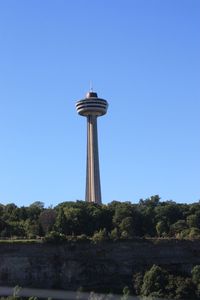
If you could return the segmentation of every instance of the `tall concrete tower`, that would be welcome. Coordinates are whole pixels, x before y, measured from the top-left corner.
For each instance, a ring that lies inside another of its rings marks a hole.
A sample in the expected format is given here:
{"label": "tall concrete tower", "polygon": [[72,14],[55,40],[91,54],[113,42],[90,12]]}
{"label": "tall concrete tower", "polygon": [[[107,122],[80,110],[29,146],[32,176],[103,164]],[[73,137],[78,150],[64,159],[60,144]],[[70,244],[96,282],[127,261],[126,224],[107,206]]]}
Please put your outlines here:
{"label": "tall concrete tower", "polygon": [[101,203],[101,194],[100,175],[99,166],[98,143],[97,121],[97,117],[104,115],[107,112],[108,104],[106,100],[97,97],[97,93],[91,91],[87,93],[87,94],[85,99],[79,100],[76,104],[76,108],[79,115],[87,117],[87,157],[86,180],[86,191],[85,200],[89,202]]}

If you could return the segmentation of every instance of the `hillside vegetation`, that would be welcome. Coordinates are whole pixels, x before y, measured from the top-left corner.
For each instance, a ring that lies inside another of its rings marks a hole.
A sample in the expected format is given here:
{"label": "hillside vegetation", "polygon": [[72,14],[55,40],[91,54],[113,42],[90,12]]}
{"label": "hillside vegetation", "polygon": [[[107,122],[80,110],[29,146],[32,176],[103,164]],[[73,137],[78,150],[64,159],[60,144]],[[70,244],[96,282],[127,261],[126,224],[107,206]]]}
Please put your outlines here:
{"label": "hillside vegetation", "polygon": [[116,240],[117,239],[148,238],[179,238],[196,239],[200,238],[200,203],[186,204],[179,204],[172,201],[167,201],[161,202],[159,196],[157,195],[144,200],[142,199],[136,204],[129,202],[124,202],[114,201],[106,205],[101,205],[90,203],[84,201],[68,202],[61,203],[55,207],[45,208],[43,202],[36,202],[27,207],[18,207],[14,204],[0,205],[0,239],[32,239],[41,238],[62,240],[69,236],[84,239],[91,238],[95,241],[106,239]]}
{"label": "hillside vegetation", "polygon": [[[101,205],[90,203],[84,201],[68,202],[61,203],[55,207],[45,208],[43,202],[36,202],[27,207],[18,207],[14,204],[0,205],[0,237],[1,243],[26,242],[26,243],[39,242],[61,243],[69,241],[87,241],[93,243],[100,243],[103,241],[131,240],[136,239],[149,239],[154,238],[153,243],[159,243],[162,241],[168,243],[167,239],[200,239],[200,203],[186,204],[180,204],[173,201],[161,201],[158,195],[156,195],[144,200],[142,198],[137,204],[129,202],[124,202],[114,201],[106,205]],[[190,274],[174,272],[170,270],[170,265],[167,268],[153,264],[140,272],[133,270],[132,279],[128,281],[123,290],[124,299],[128,299],[129,295],[141,295],[144,297],[151,296],[153,300],[159,298],[174,299],[200,299],[200,265],[192,265]]]}

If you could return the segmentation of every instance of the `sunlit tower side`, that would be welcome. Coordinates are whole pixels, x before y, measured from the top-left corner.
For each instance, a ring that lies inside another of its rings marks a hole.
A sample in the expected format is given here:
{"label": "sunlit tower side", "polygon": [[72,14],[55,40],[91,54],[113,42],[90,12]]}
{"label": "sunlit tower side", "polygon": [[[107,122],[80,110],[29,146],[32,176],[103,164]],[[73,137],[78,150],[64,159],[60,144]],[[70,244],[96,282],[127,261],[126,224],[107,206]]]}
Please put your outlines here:
{"label": "sunlit tower side", "polygon": [[91,91],[87,93],[87,94],[85,99],[79,100],[76,104],[76,108],[79,115],[87,117],[87,156],[86,179],[86,187],[85,200],[89,202],[101,203],[101,194],[100,173],[99,166],[98,143],[97,119],[96,118],[106,114],[108,105],[106,100],[97,97],[97,93]]}

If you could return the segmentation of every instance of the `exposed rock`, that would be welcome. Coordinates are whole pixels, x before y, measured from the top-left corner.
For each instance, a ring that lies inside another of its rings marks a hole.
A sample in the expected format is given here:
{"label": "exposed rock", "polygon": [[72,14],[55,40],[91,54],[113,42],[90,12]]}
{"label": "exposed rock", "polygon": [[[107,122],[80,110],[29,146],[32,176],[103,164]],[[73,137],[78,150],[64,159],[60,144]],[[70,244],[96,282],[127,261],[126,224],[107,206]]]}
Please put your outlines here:
{"label": "exposed rock", "polygon": [[85,290],[108,291],[121,291],[125,285],[130,284],[132,279],[133,273],[145,270],[155,264],[162,266],[169,270],[189,274],[194,265],[200,264],[200,241],[153,239],[137,239],[133,241],[104,242],[97,244],[93,244],[89,242],[68,242],[60,245],[40,243],[31,244],[11,243],[0,244],[0,286],[13,286],[18,285],[22,287],[52,288],[70,290],[76,290],[82,286]]}

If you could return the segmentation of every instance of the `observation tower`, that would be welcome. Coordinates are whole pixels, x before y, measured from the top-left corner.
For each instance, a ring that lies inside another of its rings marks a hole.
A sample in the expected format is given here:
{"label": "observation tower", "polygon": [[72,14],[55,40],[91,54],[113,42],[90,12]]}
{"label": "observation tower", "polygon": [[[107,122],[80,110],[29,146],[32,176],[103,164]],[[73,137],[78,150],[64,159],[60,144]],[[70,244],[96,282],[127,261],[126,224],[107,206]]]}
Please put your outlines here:
{"label": "observation tower", "polygon": [[87,156],[86,179],[86,188],[85,201],[92,202],[101,204],[101,194],[100,175],[99,166],[98,143],[97,120],[96,118],[106,114],[108,106],[107,101],[98,97],[96,92],[91,91],[86,94],[86,98],[78,101],[76,104],[76,108],[79,115],[87,117]]}

